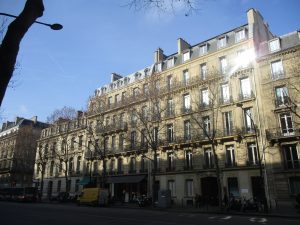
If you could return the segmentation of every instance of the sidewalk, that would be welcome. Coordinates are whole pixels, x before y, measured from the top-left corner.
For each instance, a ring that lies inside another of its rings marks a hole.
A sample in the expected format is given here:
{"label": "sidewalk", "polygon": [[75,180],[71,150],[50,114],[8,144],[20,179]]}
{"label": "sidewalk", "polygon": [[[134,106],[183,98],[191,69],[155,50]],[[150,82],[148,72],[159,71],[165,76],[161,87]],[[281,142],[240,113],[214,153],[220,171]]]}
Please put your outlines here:
{"label": "sidewalk", "polygon": [[300,220],[300,209],[292,208],[270,209],[268,213],[252,211],[241,212],[232,210],[228,211],[220,211],[217,207],[213,207],[213,206],[197,208],[193,207],[188,207],[184,208],[180,207],[162,208],[155,207],[149,206],[151,207],[142,207],[142,208],[137,205],[137,203],[115,203],[115,204],[110,206],[110,207],[115,208],[124,208],[148,210],[155,210],[172,212],[177,213],[194,213],[213,214],[232,215],[247,216],[268,217],[269,217],[292,218]]}

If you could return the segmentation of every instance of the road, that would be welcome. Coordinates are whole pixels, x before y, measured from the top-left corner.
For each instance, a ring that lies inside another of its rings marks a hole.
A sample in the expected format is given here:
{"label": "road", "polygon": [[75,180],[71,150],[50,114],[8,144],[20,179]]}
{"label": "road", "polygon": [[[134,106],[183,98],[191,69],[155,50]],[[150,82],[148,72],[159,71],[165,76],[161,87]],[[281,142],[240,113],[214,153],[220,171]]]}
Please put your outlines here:
{"label": "road", "polygon": [[134,225],[141,224],[146,225],[150,224],[161,225],[174,225],[178,224],[183,225],[216,224],[249,224],[253,225],[260,224],[270,224],[274,225],[279,224],[291,225],[295,224],[299,225],[300,220],[283,218],[267,217],[260,217],[220,215],[193,213],[169,212],[162,210],[128,209],[126,208],[109,208],[87,207],[79,207],[75,205],[26,203],[0,202],[0,224],[7,225],[87,225],[104,225],[111,224]]}

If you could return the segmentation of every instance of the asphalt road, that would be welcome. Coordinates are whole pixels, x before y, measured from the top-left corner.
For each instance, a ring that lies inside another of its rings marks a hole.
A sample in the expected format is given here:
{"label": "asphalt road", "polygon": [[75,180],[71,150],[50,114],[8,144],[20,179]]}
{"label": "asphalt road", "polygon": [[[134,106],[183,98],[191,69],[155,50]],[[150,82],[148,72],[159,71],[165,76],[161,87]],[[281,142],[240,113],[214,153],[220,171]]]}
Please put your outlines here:
{"label": "asphalt road", "polygon": [[291,224],[300,225],[300,219],[294,219],[267,217],[260,217],[220,215],[193,213],[169,212],[162,210],[128,209],[126,208],[109,208],[87,207],[79,207],[75,205],[24,203],[0,202],[0,224],[3,225],[97,225],[117,224],[128,225],[142,224],[145,225],[151,224],[160,225],[173,225],[178,224],[183,225],[216,224],[249,224],[253,225],[258,224],[283,224],[287,225]]}

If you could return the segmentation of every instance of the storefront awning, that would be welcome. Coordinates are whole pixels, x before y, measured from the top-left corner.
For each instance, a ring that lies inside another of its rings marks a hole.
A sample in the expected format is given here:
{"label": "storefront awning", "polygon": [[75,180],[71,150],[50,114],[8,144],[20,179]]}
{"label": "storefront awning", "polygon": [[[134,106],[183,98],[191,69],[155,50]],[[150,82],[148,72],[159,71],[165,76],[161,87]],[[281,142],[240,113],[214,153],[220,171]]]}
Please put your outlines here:
{"label": "storefront awning", "polygon": [[90,181],[90,177],[84,177],[80,180],[79,185],[85,185],[89,183]]}
{"label": "storefront awning", "polygon": [[139,175],[133,176],[135,175],[129,175],[125,176],[121,176],[109,177],[107,179],[107,183],[138,183],[142,181],[146,176],[147,175]]}

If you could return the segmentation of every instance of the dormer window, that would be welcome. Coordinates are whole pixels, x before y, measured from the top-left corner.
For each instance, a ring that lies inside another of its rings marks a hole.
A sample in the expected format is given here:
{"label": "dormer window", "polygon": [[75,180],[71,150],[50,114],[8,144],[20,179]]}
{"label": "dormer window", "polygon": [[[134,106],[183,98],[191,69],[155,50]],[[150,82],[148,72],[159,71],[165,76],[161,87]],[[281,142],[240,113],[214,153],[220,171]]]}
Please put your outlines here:
{"label": "dormer window", "polygon": [[221,37],[218,39],[218,47],[219,49],[225,47],[226,47],[227,43],[227,37],[225,36]]}
{"label": "dormer window", "polygon": [[244,29],[237,31],[235,34],[235,41],[238,42],[244,40],[246,37],[245,33],[245,29]]}
{"label": "dormer window", "polygon": [[190,51],[186,52],[183,54],[183,62],[184,62],[190,59]]}
{"label": "dormer window", "polygon": [[174,58],[175,57],[168,59],[167,62],[167,68],[170,68],[174,66],[174,60],[175,62]]}
{"label": "dormer window", "polygon": [[208,44],[207,43],[203,45],[202,44],[199,48],[199,51],[200,55],[203,55],[207,53],[208,49]]}
{"label": "dormer window", "polygon": [[270,52],[272,52],[279,51],[280,49],[280,42],[279,38],[271,40],[269,42],[269,48]]}
{"label": "dormer window", "polygon": [[156,63],[155,70],[157,72],[161,72],[162,70],[162,63],[161,62],[157,64]]}

